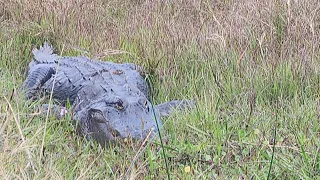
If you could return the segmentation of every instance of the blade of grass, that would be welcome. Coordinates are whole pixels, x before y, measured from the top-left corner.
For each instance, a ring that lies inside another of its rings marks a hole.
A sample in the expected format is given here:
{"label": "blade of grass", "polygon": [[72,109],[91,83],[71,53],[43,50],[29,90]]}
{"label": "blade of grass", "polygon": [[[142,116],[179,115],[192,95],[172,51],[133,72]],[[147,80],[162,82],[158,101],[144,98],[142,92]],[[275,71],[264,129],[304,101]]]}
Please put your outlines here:
{"label": "blade of grass", "polygon": [[[166,170],[168,180],[172,179],[170,177],[170,173],[167,160],[166,155],[165,148],[163,143],[161,134],[160,129],[158,122],[157,116],[155,110],[153,103],[154,104],[152,101],[151,104],[153,112],[154,118],[156,122],[156,124],[158,131],[160,142],[162,150],[162,151],[164,158]],[[149,84],[151,84],[151,82],[149,78],[147,78],[146,81],[148,81]]]}
{"label": "blade of grass", "polygon": [[[53,98],[53,92],[55,85],[56,80],[56,76],[54,76],[52,88],[50,94],[50,96],[48,106],[48,110],[46,116],[44,129],[44,133],[43,134],[41,146],[39,160],[39,164],[41,164],[41,160],[43,155],[44,145],[46,133],[48,121],[51,107]],[[60,61],[59,59],[56,69],[56,74],[59,71]],[[64,49],[64,46],[63,46],[61,51],[61,55]]]}
{"label": "blade of grass", "polygon": [[[270,179],[272,166],[273,165],[274,157],[276,142],[276,133],[277,129],[276,128],[277,124],[276,124],[275,124],[274,128],[273,143],[272,151],[272,155],[269,168],[267,179],[268,180]],[[278,119],[278,103],[277,101],[276,112],[275,110],[276,115],[275,113],[276,119],[276,123],[279,122],[277,121]]]}
{"label": "blade of grass", "polygon": [[[22,140],[22,143],[25,143],[26,141],[25,136],[24,138],[23,133],[17,118],[15,115],[14,111],[11,104],[7,98],[5,96],[4,98],[6,101],[9,107],[14,119],[19,132],[20,136]],[[37,173],[36,167],[34,165],[32,161],[32,157],[31,153],[27,147],[26,149],[26,153],[30,164],[35,174]]]}

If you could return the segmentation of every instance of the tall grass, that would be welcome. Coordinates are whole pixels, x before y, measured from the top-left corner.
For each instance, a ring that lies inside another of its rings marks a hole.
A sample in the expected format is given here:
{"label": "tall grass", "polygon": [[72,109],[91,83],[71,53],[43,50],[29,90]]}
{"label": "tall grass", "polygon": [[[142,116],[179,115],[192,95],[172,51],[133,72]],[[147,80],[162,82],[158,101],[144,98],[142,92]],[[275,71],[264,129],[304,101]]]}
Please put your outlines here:
{"label": "tall grass", "polygon": [[[83,55],[105,61],[122,62],[133,62],[144,67],[152,83],[152,91],[154,102],[158,103],[174,99],[191,98],[197,100],[197,108],[187,113],[176,113],[165,121],[163,132],[171,177],[180,179],[209,178],[230,179],[247,178],[269,178],[313,179],[319,177],[319,93],[320,19],[319,2],[306,0],[294,1],[270,0],[225,1],[185,1],[109,0],[53,1],[47,0],[19,1],[0,1],[0,163],[0,174],[4,179],[21,178],[57,178],[61,179],[72,178],[126,178],[163,179],[167,177],[164,160],[158,143],[149,144],[135,159],[132,167],[132,161],[140,151],[140,143],[129,143],[102,150],[95,142],[86,142],[77,135],[69,117],[62,120],[51,118],[44,130],[44,119],[33,115],[36,105],[43,103],[43,99],[36,102],[25,101],[18,89],[24,81],[28,63],[32,60],[31,50],[45,41],[49,42],[55,47],[57,52],[68,56]],[[46,132],[42,159],[38,161],[44,131]],[[277,127],[277,137],[274,145],[272,132]],[[273,163],[269,174],[270,161],[273,155]],[[190,172],[184,169],[191,166]]]}

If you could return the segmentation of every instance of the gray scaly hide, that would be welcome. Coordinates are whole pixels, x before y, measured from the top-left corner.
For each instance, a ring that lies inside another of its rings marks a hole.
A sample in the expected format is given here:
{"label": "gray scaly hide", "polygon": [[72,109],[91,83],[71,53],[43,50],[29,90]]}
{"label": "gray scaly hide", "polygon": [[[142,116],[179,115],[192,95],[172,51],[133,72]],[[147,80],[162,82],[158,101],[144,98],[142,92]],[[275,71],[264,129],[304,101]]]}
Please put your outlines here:
{"label": "gray scaly hide", "polygon": [[[73,105],[74,115],[74,120],[79,124],[79,131],[89,139],[95,139],[104,147],[108,142],[129,137],[136,139],[143,139],[150,133],[157,134],[158,130],[156,121],[161,128],[162,124],[159,115],[167,116],[176,108],[185,107],[193,103],[189,101],[174,101],[161,104],[155,107],[155,113],[149,100],[148,86],[145,80],[140,74],[142,68],[132,63],[119,64],[110,62],[104,62],[92,60],[86,57],[61,57],[53,53],[52,47],[46,43],[39,49],[33,49],[34,59],[30,64],[27,78],[23,86],[26,92],[26,97],[30,99],[35,99],[40,93],[50,94],[52,90],[52,96],[62,104],[68,101]],[[55,111],[59,111],[59,108],[55,107]]]}

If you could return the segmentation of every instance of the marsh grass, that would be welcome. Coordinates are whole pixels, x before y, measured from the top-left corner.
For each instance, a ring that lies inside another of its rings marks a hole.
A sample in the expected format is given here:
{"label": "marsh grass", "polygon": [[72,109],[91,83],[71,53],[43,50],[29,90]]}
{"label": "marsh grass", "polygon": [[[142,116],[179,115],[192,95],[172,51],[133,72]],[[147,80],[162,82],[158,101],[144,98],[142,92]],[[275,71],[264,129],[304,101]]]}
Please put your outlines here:
{"label": "marsh grass", "polygon": [[[32,60],[31,50],[47,41],[55,47],[57,53],[70,56],[83,55],[105,61],[122,62],[133,62],[144,67],[152,85],[153,102],[158,103],[174,99],[192,98],[197,101],[197,107],[189,112],[177,112],[164,121],[162,135],[171,177],[175,179],[240,179],[265,179],[270,175],[270,179],[316,179],[320,176],[319,145],[319,119],[320,115],[319,92],[320,85],[319,66],[320,19],[319,2],[303,0],[299,1],[264,0],[232,1],[125,1],[121,0],[101,1],[39,1],[0,1],[0,93],[0,176],[4,179],[90,179],[156,179],[166,179],[167,173],[159,139],[142,147],[140,143],[126,143],[104,149],[94,142],[87,142],[77,134],[69,116],[61,120],[49,116],[45,130],[45,118],[33,115],[37,106],[45,100],[34,102],[25,101],[19,89],[24,79],[28,63]],[[44,141],[43,152],[41,149],[43,136]],[[277,136],[273,137],[275,127]],[[272,167],[270,164],[273,155]]]}

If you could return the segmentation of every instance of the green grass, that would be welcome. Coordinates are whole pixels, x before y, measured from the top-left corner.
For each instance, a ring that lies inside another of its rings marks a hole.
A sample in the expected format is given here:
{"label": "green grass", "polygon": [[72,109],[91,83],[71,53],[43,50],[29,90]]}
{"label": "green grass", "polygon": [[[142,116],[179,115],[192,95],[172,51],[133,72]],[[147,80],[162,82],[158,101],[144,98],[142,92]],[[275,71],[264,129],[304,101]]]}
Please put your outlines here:
{"label": "green grass", "polygon": [[[55,4],[51,2],[34,0],[32,4],[24,1],[2,2],[0,12],[0,174],[3,179],[130,179],[166,179],[168,170],[172,179],[236,179],[240,178],[269,179],[316,179],[320,177],[319,126],[320,109],[319,40],[319,15],[316,2],[304,1],[261,1],[257,2],[211,1],[126,1],[118,0],[85,2],[71,2],[59,1]],[[37,106],[43,103],[45,98],[35,102],[25,101],[20,88],[25,78],[28,63],[32,60],[32,49],[41,45],[46,40],[55,47],[58,54],[73,56],[84,55],[106,61],[121,62],[133,62],[144,67],[152,85],[153,102],[159,103],[175,99],[193,99],[197,101],[197,107],[189,112],[177,112],[167,119],[163,119],[164,125],[162,131],[163,147],[157,139],[143,147],[138,143],[133,142],[115,145],[103,150],[96,142],[88,142],[78,135],[69,117],[59,120],[50,116],[47,122],[44,117],[32,116]],[[162,148],[165,150],[169,168],[166,169]],[[187,166],[191,167],[190,172],[186,171]]]}

